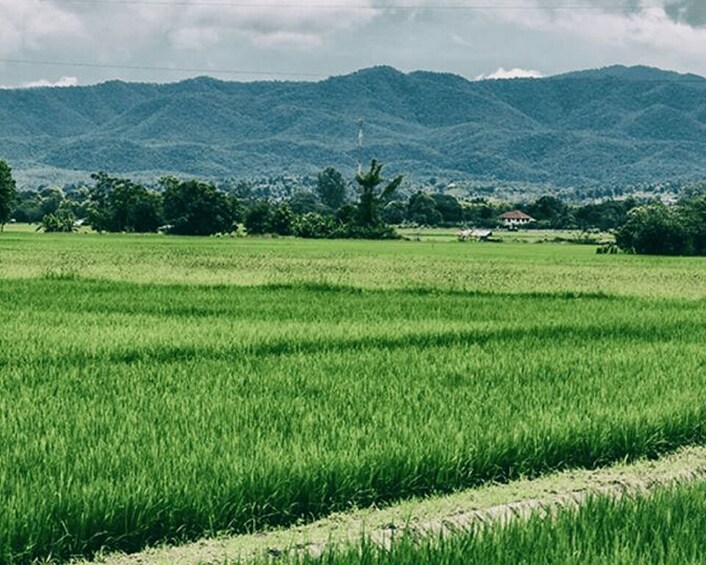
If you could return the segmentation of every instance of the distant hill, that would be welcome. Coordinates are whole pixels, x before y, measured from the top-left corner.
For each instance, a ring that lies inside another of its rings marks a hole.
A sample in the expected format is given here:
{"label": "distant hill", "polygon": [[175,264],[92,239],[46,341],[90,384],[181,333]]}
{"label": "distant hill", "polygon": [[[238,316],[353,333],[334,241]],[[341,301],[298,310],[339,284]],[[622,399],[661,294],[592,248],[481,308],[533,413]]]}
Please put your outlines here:
{"label": "distant hill", "polygon": [[103,170],[118,174],[175,174],[218,177],[313,173],[330,164],[351,171],[356,163],[357,120],[364,119],[366,131],[365,157],[378,157],[392,170],[418,176],[545,183],[560,187],[667,180],[696,180],[706,178],[706,79],[651,68],[618,66],[539,79],[469,81],[459,76],[428,72],[402,73],[390,67],[377,67],[317,82],[224,82],[205,77],[166,85],[113,82],[87,87],[0,90],[0,157],[8,159],[23,183],[84,178],[87,173]]}

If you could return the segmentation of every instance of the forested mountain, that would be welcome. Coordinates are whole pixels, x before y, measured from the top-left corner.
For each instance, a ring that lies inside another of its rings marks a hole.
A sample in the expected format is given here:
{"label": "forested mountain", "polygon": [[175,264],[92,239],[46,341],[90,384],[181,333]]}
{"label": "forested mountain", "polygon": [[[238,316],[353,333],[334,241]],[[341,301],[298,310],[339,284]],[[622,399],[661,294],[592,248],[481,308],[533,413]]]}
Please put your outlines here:
{"label": "forested mountain", "polygon": [[438,175],[448,178],[523,181],[565,186],[588,186],[609,182],[629,184],[644,181],[703,179],[706,175],[706,79],[643,67],[613,67],[546,78],[472,82],[455,75],[426,72],[403,73],[388,67],[377,67],[318,82],[223,82],[205,77],[166,85],[112,82],[86,87],[0,90],[0,157],[10,161],[20,182],[29,183],[52,177],[81,179],[85,173],[104,170],[117,174],[162,173],[216,177],[313,173],[330,164],[351,171],[356,163],[357,120],[365,119],[365,159],[375,157],[390,165],[388,169],[422,177]]}

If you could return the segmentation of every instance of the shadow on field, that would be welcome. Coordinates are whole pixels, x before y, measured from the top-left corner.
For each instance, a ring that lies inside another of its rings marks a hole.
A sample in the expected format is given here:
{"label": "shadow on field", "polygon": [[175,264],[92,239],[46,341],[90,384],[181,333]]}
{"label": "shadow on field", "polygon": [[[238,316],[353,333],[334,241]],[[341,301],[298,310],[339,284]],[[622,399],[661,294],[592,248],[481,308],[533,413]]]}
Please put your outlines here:
{"label": "shadow on field", "polygon": [[[625,324],[607,326],[597,325],[557,325],[546,327],[539,326],[516,328],[506,328],[483,331],[479,330],[420,333],[394,337],[383,336],[328,338],[304,340],[296,340],[289,337],[262,343],[244,345],[228,349],[204,346],[162,346],[133,348],[106,352],[81,352],[62,356],[62,361],[78,365],[108,361],[115,364],[162,364],[207,361],[222,361],[233,362],[246,357],[274,357],[291,355],[338,354],[363,351],[443,348],[481,346],[493,343],[508,343],[503,347],[513,347],[515,342],[524,342],[521,347],[538,347],[568,343],[579,344],[601,341],[618,340],[624,345],[628,342],[639,343],[662,342],[677,338],[682,343],[698,340],[706,326],[705,322],[697,327],[691,325],[688,329],[682,324],[643,325],[636,326]],[[52,359],[44,359],[48,363],[52,363]]]}

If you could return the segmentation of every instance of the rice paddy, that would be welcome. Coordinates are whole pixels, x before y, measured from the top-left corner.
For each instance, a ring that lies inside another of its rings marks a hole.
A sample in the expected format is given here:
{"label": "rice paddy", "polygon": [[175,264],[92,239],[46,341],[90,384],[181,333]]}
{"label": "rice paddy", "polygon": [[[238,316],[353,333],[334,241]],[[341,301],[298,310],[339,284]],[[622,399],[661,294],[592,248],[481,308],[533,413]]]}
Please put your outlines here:
{"label": "rice paddy", "polygon": [[594,467],[616,460],[650,456],[706,439],[706,260],[597,255],[592,247],[554,244],[474,244],[419,242],[358,242],[75,235],[59,236],[11,232],[0,236],[0,526],[0,561],[21,562],[50,557],[61,559],[108,549],[135,551],[149,544],[183,541],[221,532],[241,532],[310,520],[334,511],[432,494],[576,466]]}
{"label": "rice paddy", "polygon": [[702,533],[706,527],[706,482],[691,485],[663,488],[649,496],[636,496],[617,499],[607,496],[590,498],[579,507],[562,509],[552,519],[538,514],[528,520],[495,525],[489,528],[462,533],[452,536],[418,540],[411,536],[401,537],[387,549],[365,539],[349,547],[329,550],[319,557],[291,554],[285,556],[278,562],[301,565],[362,563],[367,565],[410,564],[459,565],[469,563],[500,565],[533,564],[586,564],[623,565],[646,564],[678,565],[704,563],[706,559],[706,541]]}

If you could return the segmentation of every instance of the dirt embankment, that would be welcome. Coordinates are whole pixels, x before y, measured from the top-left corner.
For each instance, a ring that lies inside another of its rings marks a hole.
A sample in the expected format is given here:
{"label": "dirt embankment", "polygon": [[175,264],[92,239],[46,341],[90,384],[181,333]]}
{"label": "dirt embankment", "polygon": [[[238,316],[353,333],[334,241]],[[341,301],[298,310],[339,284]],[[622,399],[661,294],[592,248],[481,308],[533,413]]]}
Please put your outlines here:
{"label": "dirt embankment", "polygon": [[154,548],[134,555],[107,555],[93,562],[108,565],[224,563],[230,561],[247,561],[257,556],[269,555],[276,556],[288,551],[299,551],[317,555],[332,545],[358,541],[364,536],[381,545],[386,545],[396,536],[406,533],[422,536],[452,533],[480,525],[525,518],[535,513],[549,516],[561,508],[579,506],[588,496],[601,495],[618,497],[628,495],[647,494],[654,489],[672,484],[706,479],[706,447],[690,447],[653,461],[642,461],[628,465],[617,465],[595,470],[578,470],[559,473],[532,480],[521,480],[501,485],[491,485],[442,497],[408,501],[383,509],[370,509],[338,514],[307,525],[257,534],[217,538],[177,547]]}

